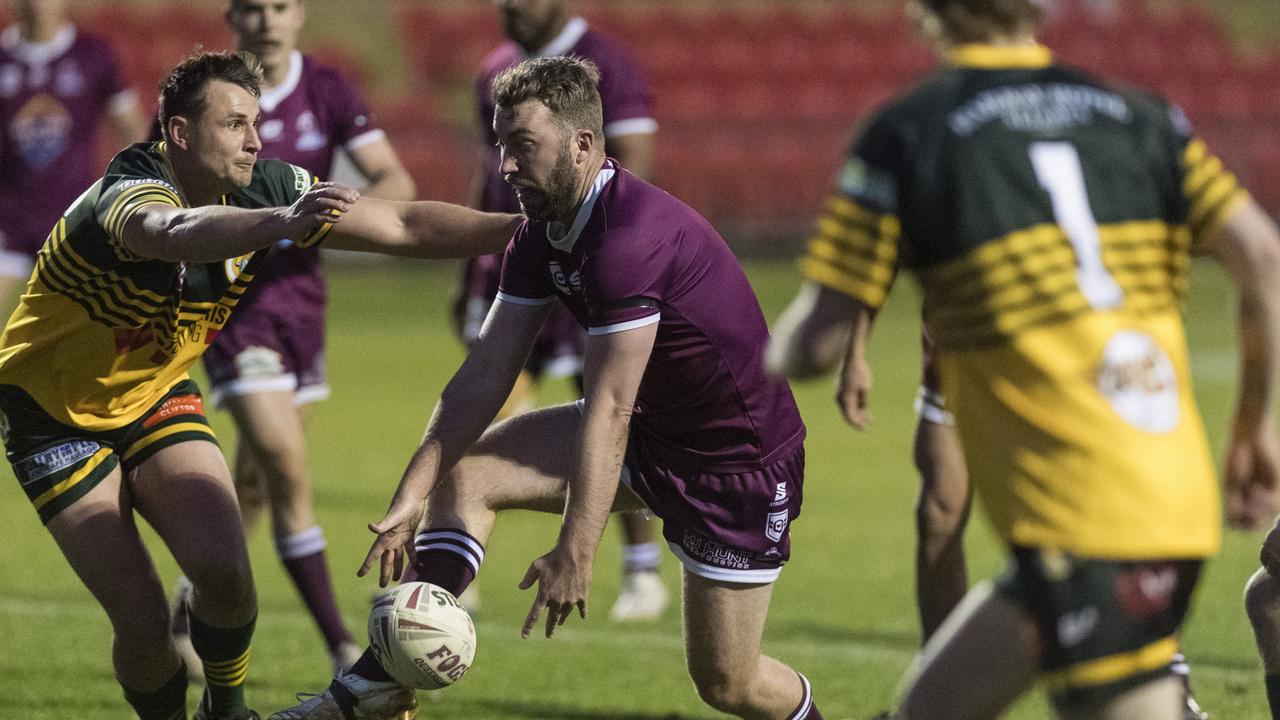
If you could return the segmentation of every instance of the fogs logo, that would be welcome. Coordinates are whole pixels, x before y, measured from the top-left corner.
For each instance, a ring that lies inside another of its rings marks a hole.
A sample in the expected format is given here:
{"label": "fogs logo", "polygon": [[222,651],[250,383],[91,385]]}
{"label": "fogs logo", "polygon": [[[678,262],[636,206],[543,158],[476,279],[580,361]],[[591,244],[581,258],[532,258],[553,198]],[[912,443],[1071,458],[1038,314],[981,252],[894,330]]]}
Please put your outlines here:
{"label": "fogs logo", "polygon": [[557,261],[550,261],[548,265],[552,280],[559,291],[567,295],[582,292],[583,288],[581,280],[581,274],[578,270],[571,273],[565,273]]}

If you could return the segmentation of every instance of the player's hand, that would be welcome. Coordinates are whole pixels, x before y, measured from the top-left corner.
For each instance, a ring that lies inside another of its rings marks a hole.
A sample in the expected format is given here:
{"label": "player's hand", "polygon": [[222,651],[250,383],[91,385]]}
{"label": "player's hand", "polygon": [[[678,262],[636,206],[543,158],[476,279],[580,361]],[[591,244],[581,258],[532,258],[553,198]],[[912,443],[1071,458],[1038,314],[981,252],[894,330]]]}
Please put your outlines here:
{"label": "player's hand", "polygon": [[849,353],[846,357],[837,380],[836,401],[846,422],[859,430],[865,430],[872,421],[868,408],[870,391],[872,386],[872,371],[863,353]]}
{"label": "player's hand", "polygon": [[545,633],[547,638],[551,638],[556,627],[562,625],[576,606],[581,617],[585,619],[587,614],[587,600],[592,571],[591,561],[576,559],[570,551],[558,545],[550,552],[536,559],[532,562],[524,578],[519,585],[520,590],[527,589],[537,582],[538,592],[523,626],[521,636],[527,638],[538,621],[543,609],[547,608],[546,628]]}
{"label": "player's hand", "polygon": [[291,205],[277,210],[279,218],[286,228],[284,236],[291,240],[300,241],[326,223],[333,224],[340,222],[341,218],[360,197],[359,191],[340,183],[323,182],[314,184]]}
{"label": "player's hand", "polygon": [[414,498],[402,498],[397,496],[382,520],[368,525],[369,530],[378,535],[356,574],[361,577],[368,573],[377,562],[380,566],[379,585],[386,588],[390,580],[397,580],[401,578],[405,562],[413,563],[416,554],[414,542],[418,526],[425,511],[425,502]]}
{"label": "player's hand", "polygon": [[[1280,446],[1277,442],[1274,427],[1269,422],[1256,429],[1234,432],[1228,448],[1224,476],[1224,502],[1227,524],[1238,529],[1251,530],[1258,529],[1275,516],[1280,508]],[[1280,552],[1280,537],[1273,541]]]}

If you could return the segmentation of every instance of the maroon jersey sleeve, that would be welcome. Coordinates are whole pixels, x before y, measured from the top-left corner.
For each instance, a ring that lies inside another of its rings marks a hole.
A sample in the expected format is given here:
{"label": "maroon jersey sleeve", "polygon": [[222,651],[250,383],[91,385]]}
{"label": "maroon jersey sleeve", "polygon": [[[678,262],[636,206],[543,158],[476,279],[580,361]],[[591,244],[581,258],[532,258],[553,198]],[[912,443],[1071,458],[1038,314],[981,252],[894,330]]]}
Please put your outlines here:
{"label": "maroon jersey sleeve", "polygon": [[611,44],[601,49],[596,61],[601,70],[601,81],[599,87],[603,110],[604,131],[607,138],[631,134],[650,134],[657,129],[653,111],[654,100],[650,82],[642,66],[628,50],[617,44]]}
{"label": "maroon jersey sleeve", "polygon": [[325,99],[329,106],[329,118],[333,142],[347,149],[355,149],[365,142],[383,137],[381,130],[374,124],[367,102],[363,96],[345,76],[335,69],[327,68],[321,79]]}
{"label": "maroon jersey sleeve", "polygon": [[660,318],[659,303],[665,298],[670,259],[673,253],[661,243],[644,232],[628,228],[612,231],[606,236],[599,252],[584,263],[582,283],[587,307],[588,334],[597,335],[623,331],[658,322]]}
{"label": "maroon jersey sleeve", "polygon": [[509,244],[504,255],[497,299],[518,304],[531,305],[547,304],[556,300],[556,293],[550,277],[545,255],[546,240],[529,236],[530,224],[526,221],[519,229]]}

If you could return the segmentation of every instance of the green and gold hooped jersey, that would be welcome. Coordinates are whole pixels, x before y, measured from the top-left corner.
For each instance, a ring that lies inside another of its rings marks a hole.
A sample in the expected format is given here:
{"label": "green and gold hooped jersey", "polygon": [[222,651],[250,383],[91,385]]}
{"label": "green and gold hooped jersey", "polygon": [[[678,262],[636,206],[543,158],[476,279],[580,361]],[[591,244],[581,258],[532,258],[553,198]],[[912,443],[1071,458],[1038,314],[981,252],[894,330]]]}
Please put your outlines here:
{"label": "green and gold hooped jersey", "polygon": [[1054,64],[1047,48],[968,46],[956,50],[951,65],[874,117],[852,149],[803,264],[806,277],[878,309],[901,266],[913,271],[923,285],[924,319],[936,344],[936,365],[959,428],[974,485],[1001,536],[1009,543],[1065,550],[1100,558],[1198,557],[1215,552],[1220,542],[1219,504],[1210,454],[1190,388],[1187,352],[1180,312],[1190,256],[1246,194],[1193,134],[1181,112],[1156,98],[1114,89],[1079,71]]}
{"label": "green and gold hooped jersey", "polygon": [[[0,338],[0,384],[16,385],[30,394],[49,415],[69,425],[95,430],[115,429],[134,421],[186,375],[188,370],[222,329],[265,254],[265,250],[220,262],[203,263],[177,262],[138,258],[119,240],[122,227],[141,207],[152,204],[186,207],[167,161],[164,143],[143,143],[126,148],[111,161],[106,174],[71,205],[53,229],[37,257],[36,266],[22,299]],[[305,170],[281,161],[267,160],[256,163],[250,185],[221,198],[223,204],[249,209],[290,205],[312,185],[315,179]],[[328,231],[327,224],[303,242],[318,243]]]}

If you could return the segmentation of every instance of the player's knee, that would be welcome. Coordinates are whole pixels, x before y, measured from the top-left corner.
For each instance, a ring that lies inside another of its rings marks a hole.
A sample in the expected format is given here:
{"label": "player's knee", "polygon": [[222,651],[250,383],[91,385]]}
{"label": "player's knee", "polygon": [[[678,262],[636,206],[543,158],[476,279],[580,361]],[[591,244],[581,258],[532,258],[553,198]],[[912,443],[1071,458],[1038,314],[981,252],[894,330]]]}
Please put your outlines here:
{"label": "player's knee", "polygon": [[256,600],[250,568],[246,562],[238,562],[225,557],[211,559],[192,568],[186,569],[186,573],[202,603],[212,604],[224,611],[234,608],[243,608],[253,606]]}
{"label": "player's knee", "polygon": [[916,505],[917,527],[922,537],[941,542],[946,542],[963,530],[966,520],[966,501],[949,498],[936,492],[922,490]]}
{"label": "player's knee", "polygon": [[739,711],[750,708],[751,688],[749,679],[740,677],[733,674],[714,670],[700,670],[690,665],[690,672],[699,696],[707,705],[718,711],[733,715],[741,715]]}

